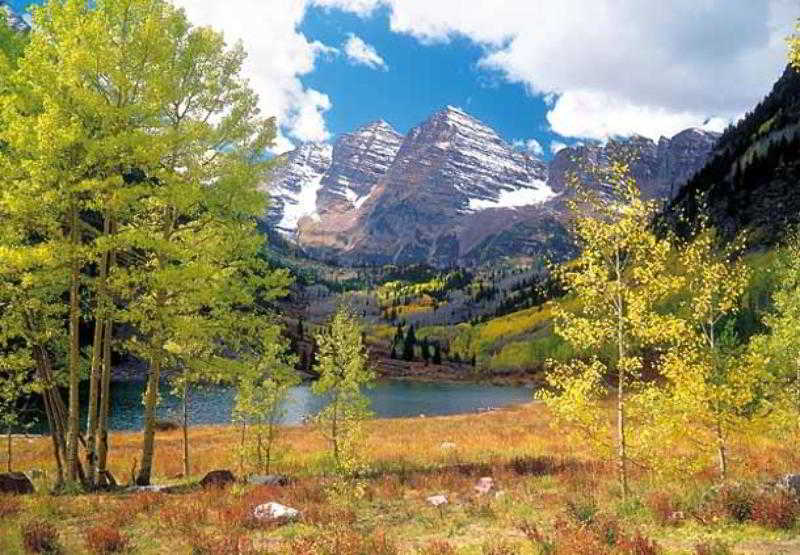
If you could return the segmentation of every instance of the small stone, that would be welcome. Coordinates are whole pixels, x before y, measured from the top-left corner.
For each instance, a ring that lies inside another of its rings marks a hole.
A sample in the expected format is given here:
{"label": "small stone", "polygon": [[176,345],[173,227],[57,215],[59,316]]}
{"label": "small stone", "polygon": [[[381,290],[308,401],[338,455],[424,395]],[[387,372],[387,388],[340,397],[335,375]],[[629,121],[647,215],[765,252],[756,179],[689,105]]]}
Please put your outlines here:
{"label": "small stone", "polygon": [[29,494],[34,493],[34,487],[32,483],[26,475],[20,472],[12,472],[8,473],[0,473],[0,493],[15,494]]}
{"label": "small stone", "polygon": [[449,450],[454,449],[458,446],[455,443],[451,442],[442,442],[440,445],[440,449],[445,450]]}
{"label": "small stone", "polygon": [[296,509],[274,502],[268,502],[268,503],[260,505],[254,508],[253,514],[256,519],[261,520],[294,520],[300,516],[300,512]]}
{"label": "small stone", "polygon": [[431,496],[426,499],[427,503],[435,507],[439,507],[448,503],[447,496],[439,494],[441,495],[437,495]]}
{"label": "small stone", "polygon": [[800,498],[800,474],[787,474],[780,479],[777,483],[777,487],[796,497]]}
{"label": "small stone", "polygon": [[480,495],[486,494],[490,492],[494,487],[494,482],[492,477],[483,477],[478,480],[478,483],[474,486],[474,490]]}
{"label": "small stone", "polygon": [[289,477],[282,475],[253,475],[247,478],[248,484],[257,485],[282,486],[287,486],[289,483]]}
{"label": "small stone", "polygon": [[223,487],[233,483],[236,481],[235,475],[230,470],[215,470],[210,472],[200,481],[200,485],[204,487]]}
{"label": "small stone", "polygon": [[499,499],[504,498],[507,494],[506,492],[501,490],[502,491],[499,491],[495,492],[495,499]]}

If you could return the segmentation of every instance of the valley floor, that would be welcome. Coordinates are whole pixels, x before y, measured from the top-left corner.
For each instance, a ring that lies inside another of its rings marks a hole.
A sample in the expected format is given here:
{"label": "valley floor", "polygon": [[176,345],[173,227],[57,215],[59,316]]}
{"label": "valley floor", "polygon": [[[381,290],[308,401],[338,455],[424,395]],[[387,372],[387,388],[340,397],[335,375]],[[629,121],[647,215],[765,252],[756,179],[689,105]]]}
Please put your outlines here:
{"label": "valley floor", "polygon": [[[274,470],[295,478],[288,487],[234,485],[223,491],[189,486],[212,469],[229,469],[240,476],[248,471],[241,468],[237,448],[241,430],[230,426],[191,429],[192,479],[181,479],[181,431],[158,432],[154,482],[185,485],[176,493],[105,493],[82,495],[0,497],[0,554],[22,553],[22,527],[32,519],[47,522],[57,530],[63,553],[99,552],[121,538],[126,551],[136,553],[275,553],[382,554],[643,553],[800,553],[800,509],[773,497],[751,499],[753,511],[739,522],[731,510],[731,496],[708,496],[714,485],[711,471],[663,483],[641,471],[635,478],[632,498],[621,501],[611,464],[590,458],[583,446],[552,427],[545,408],[535,403],[489,413],[433,418],[372,421],[365,455],[370,474],[355,484],[339,482],[328,476],[325,440],[311,427],[286,428],[281,459]],[[734,458],[740,483],[760,483],[800,467],[797,450],[751,438],[735,446]],[[48,439],[14,437],[15,470],[44,469],[52,475]],[[112,435],[112,471],[119,482],[127,482],[140,451],[140,433],[120,433]],[[279,525],[259,522],[252,517],[253,507],[271,500],[302,511],[299,521]],[[482,495],[474,488],[482,477],[492,477],[495,487]],[[437,508],[426,502],[428,497],[442,494],[449,502]]]}

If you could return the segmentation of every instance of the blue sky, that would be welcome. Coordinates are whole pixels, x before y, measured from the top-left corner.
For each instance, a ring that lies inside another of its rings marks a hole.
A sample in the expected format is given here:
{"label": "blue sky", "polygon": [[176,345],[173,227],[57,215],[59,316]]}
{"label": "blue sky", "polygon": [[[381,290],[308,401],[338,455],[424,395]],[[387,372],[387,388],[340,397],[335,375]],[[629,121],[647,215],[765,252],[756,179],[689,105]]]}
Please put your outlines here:
{"label": "blue sky", "polygon": [[541,97],[527,94],[523,85],[508,83],[497,72],[479,69],[477,65],[484,51],[468,39],[459,36],[448,43],[425,45],[407,35],[387,32],[389,25],[388,9],[379,9],[369,18],[318,8],[311,8],[298,29],[312,40],[318,40],[325,44],[340,45],[353,33],[375,48],[386,63],[388,70],[377,70],[361,65],[355,65],[342,56],[326,56],[313,72],[301,78],[304,85],[323,91],[331,97],[333,107],[325,114],[329,128],[334,135],[347,131],[372,120],[383,118],[403,134],[447,104],[459,106],[496,129],[507,140],[535,138],[545,144],[550,136],[545,116],[548,108]]}
{"label": "blue sky", "polygon": [[[655,4],[634,0],[506,0],[497,3],[478,0],[172,0],[186,10],[191,21],[221,30],[229,41],[241,40],[250,56],[244,72],[260,96],[263,113],[277,116],[281,128],[276,152],[287,150],[304,141],[328,141],[380,117],[404,133],[447,104],[459,106],[496,129],[503,138],[547,156],[562,144],[638,133],[657,140],[660,135],[670,136],[692,125],[719,131],[755,105],[767,92],[786,64],[785,40],[800,12],[798,0],[676,0]],[[16,9],[23,10],[27,0],[11,0]]]}

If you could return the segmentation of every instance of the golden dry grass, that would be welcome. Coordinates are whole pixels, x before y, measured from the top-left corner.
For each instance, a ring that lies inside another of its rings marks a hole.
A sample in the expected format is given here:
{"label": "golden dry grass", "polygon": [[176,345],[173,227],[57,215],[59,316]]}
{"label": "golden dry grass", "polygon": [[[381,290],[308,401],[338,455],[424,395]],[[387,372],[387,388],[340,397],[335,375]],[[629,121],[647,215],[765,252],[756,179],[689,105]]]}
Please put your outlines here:
{"label": "golden dry grass", "polygon": [[[753,504],[763,517],[739,523],[728,517],[728,502],[700,503],[695,499],[714,484],[711,470],[670,485],[654,481],[641,470],[634,478],[634,497],[622,503],[610,463],[593,460],[582,444],[567,441],[565,435],[552,427],[545,407],[531,404],[490,413],[428,418],[371,421],[365,455],[372,472],[356,487],[338,482],[325,471],[325,440],[311,427],[286,428],[283,435],[284,455],[276,470],[297,478],[288,488],[235,486],[224,491],[190,489],[181,494],[106,494],[49,496],[44,493],[19,500],[0,499],[0,553],[21,553],[21,528],[31,518],[43,519],[56,527],[65,553],[85,553],[97,545],[123,543],[128,551],[138,553],[328,553],[332,554],[457,553],[693,553],[699,543],[727,542],[736,553],[800,553],[797,524],[783,526],[795,507],[766,496]],[[238,474],[238,428],[206,427],[191,429],[193,480],[212,469],[229,468]],[[739,480],[785,472],[800,462],[792,447],[744,437],[733,451]],[[154,482],[169,483],[181,472],[181,432],[159,432],[157,438]],[[119,481],[125,482],[142,443],[139,433],[113,433],[111,469]],[[51,468],[49,446],[45,437],[15,440],[16,469]],[[304,516],[299,522],[281,526],[256,522],[252,517],[253,506],[272,500],[300,509]],[[477,495],[473,486],[481,476],[492,476],[498,488],[489,495]],[[427,496],[444,493],[450,501],[441,511],[426,503]],[[696,517],[683,513],[688,506],[697,511]]]}

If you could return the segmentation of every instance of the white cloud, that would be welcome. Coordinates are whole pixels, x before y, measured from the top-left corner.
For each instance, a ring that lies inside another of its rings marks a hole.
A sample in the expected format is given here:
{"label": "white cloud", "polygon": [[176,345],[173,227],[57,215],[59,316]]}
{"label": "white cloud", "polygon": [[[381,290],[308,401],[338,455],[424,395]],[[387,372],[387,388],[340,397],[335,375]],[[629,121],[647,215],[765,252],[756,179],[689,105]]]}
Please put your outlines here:
{"label": "white cloud", "polygon": [[556,154],[560,151],[568,147],[565,143],[558,141],[551,141],[550,146],[550,151],[552,154]]}
{"label": "white cloud", "polygon": [[391,29],[417,37],[422,42],[448,41],[455,36],[466,37],[483,46],[486,53],[478,66],[499,72],[509,81],[520,83],[552,104],[549,118],[553,131],[562,135],[603,139],[614,134],[628,134],[633,131],[655,138],[689,126],[701,126],[710,117],[727,122],[754,106],[765,95],[786,64],[785,38],[800,11],[797,0],[752,0],[737,2],[718,0],[675,0],[658,4],[636,0],[559,0],[507,0],[493,3],[489,14],[483,2],[456,0],[360,0],[365,5],[385,4],[391,11]]}
{"label": "white cloud", "polygon": [[[310,40],[297,30],[309,6],[343,10],[366,18],[380,5],[389,9],[391,30],[413,36],[422,42],[448,41],[454,37],[465,37],[482,46],[485,53],[478,67],[495,72],[509,81],[521,83],[533,93],[544,95],[549,107],[548,120],[553,131],[565,137],[605,139],[610,135],[638,133],[655,138],[689,126],[720,127],[751,108],[766,94],[786,63],[785,38],[800,11],[797,0],[750,0],[730,3],[723,0],[678,0],[657,4],[635,0],[506,0],[494,2],[489,13],[485,2],[457,0],[238,0],[223,3],[206,0],[175,0],[196,24],[209,25],[224,31],[229,44],[241,39],[249,56],[243,71],[259,94],[264,115],[276,115],[281,127],[280,148],[289,148],[290,141],[327,140],[330,136],[324,117],[332,102],[324,92],[305,87],[300,80],[322,58],[339,52],[331,47]],[[380,65],[378,52],[372,62]]]}
{"label": "white cloud", "polygon": [[545,152],[540,142],[535,139],[529,139],[527,140],[517,140],[513,141],[512,145],[515,149],[522,150],[529,152],[538,156],[542,155]]}
{"label": "white cloud", "polygon": [[[296,141],[323,141],[331,138],[324,119],[325,112],[331,108],[331,101],[324,92],[303,86],[300,77],[312,72],[318,59],[337,53],[336,49],[316,41],[310,41],[296,29],[303,19],[310,0],[237,0],[230,2],[211,2],[207,0],[174,0],[175,4],[185,9],[190,20],[196,25],[207,25],[223,32],[229,45],[241,40],[248,55],[242,72],[260,97],[260,107],[264,116],[277,116],[280,129],[274,152],[279,153],[292,149]],[[354,10],[365,15],[356,1],[352,0],[352,6],[347,6],[347,0],[325,0],[329,5]]]}
{"label": "white cloud", "polygon": [[348,33],[348,40],[344,43],[343,48],[349,62],[354,65],[362,65],[374,69],[388,70],[387,64],[374,47],[352,33]]}

